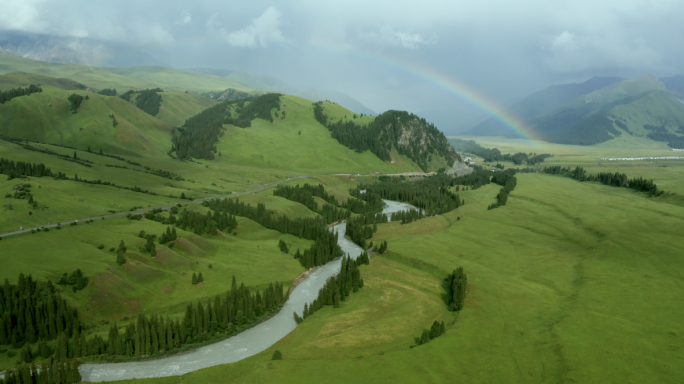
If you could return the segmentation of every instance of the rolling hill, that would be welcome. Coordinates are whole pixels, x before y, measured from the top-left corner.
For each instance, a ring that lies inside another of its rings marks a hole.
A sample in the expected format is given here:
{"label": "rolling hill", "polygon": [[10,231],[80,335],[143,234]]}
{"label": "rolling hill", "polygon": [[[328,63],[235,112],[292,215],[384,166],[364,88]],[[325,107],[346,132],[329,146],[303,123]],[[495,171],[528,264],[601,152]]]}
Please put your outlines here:
{"label": "rolling hill", "polygon": [[248,86],[222,77],[199,74],[162,67],[103,68],[77,64],[57,64],[43,62],[8,54],[0,54],[0,75],[18,71],[36,74],[56,78],[69,78],[94,89],[114,88],[122,92],[129,89],[139,90],[157,88],[161,88],[165,91],[178,92],[190,91],[199,93],[230,88],[247,91],[252,91]]}

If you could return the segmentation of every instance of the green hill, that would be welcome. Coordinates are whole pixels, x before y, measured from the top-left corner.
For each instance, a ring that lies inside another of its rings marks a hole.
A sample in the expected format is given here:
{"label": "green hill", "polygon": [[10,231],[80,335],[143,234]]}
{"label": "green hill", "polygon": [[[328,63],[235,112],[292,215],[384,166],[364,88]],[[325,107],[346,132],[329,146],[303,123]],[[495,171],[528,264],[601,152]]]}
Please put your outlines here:
{"label": "green hill", "polygon": [[[162,154],[170,150],[171,127],[166,123],[145,113],[133,105],[118,97],[104,96],[89,91],[68,91],[45,85],[42,92],[13,99],[9,102],[0,105],[0,134],[4,136],[34,140],[76,147],[83,150],[90,147],[95,151],[103,150],[108,153],[135,155],[150,154]],[[74,115],[71,111],[71,104],[68,98],[73,93],[86,97]],[[115,127],[114,118],[117,123]]]}
{"label": "green hill", "polygon": [[83,85],[73,80],[65,78],[54,78],[46,76],[23,72],[13,72],[4,75],[0,75],[0,91],[14,88],[25,87],[32,84],[44,86],[51,86],[66,90],[72,90],[83,89]]}
{"label": "green hill", "polygon": [[141,90],[151,88],[161,88],[166,91],[181,92],[189,91],[196,92],[205,92],[220,89],[232,88],[242,90],[252,90],[243,84],[221,77],[183,71],[162,67],[105,68],[101,68],[75,64],[58,64],[42,62],[8,54],[0,54],[0,75],[19,71],[57,78],[68,78],[95,89],[115,88],[122,93],[129,89]]}

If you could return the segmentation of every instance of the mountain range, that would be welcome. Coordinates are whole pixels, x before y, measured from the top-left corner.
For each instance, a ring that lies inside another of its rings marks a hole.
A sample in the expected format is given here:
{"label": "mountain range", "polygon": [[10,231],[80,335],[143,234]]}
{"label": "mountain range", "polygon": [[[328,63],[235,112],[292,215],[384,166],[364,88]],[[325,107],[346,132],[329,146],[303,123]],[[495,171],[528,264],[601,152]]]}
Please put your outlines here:
{"label": "mountain range", "polygon": [[[603,78],[595,77],[583,83],[552,86],[529,96],[505,110],[505,116],[516,116],[531,135],[546,141],[564,144],[591,145],[613,140],[629,141],[646,139],[665,142],[672,148],[684,148],[684,104],[678,99],[684,90],[684,76],[659,79],[645,75],[637,79],[625,80],[613,77]],[[491,118],[466,132],[467,135],[516,137],[515,133],[505,128]]]}

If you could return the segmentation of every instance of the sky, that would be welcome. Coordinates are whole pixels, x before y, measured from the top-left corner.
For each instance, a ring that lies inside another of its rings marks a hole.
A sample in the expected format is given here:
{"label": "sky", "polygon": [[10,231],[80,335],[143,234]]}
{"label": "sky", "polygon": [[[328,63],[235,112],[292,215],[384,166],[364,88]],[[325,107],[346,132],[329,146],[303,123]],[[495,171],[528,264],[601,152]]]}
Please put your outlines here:
{"label": "sky", "polygon": [[491,113],[549,85],[583,81],[593,76],[614,76],[633,78],[646,74],[658,77],[684,74],[684,22],[684,1],[658,0],[587,1],[494,0],[470,1],[311,0],[230,2],[224,0],[164,1],[0,0],[0,29],[97,39],[133,46],[176,68],[202,67],[239,70],[276,76],[297,89],[334,89],[348,94],[376,112],[392,109],[407,110],[418,114],[437,110],[455,116],[453,125],[439,127],[448,133],[468,128]]}

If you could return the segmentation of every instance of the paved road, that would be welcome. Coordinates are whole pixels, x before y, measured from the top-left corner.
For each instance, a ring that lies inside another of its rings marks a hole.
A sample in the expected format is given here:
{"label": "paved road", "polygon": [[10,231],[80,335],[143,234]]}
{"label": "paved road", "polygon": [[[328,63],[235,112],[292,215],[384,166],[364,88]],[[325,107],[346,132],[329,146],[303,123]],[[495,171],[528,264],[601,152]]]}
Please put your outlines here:
{"label": "paved road", "polygon": [[[34,228],[30,228],[18,231],[0,234],[0,238],[25,233],[29,233],[36,230],[41,230],[44,228],[52,228],[57,226],[70,224],[74,222],[84,222],[86,221],[126,215],[130,213],[139,214],[156,209],[169,209],[177,204],[169,204],[156,207],[151,207],[134,211],[130,211],[91,217],[67,222],[48,225]],[[183,204],[196,203],[200,203],[211,200],[239,196],[253,193],[272,187],[281,183],[293,180],[308,178],[313,176],[300,176],[281,180],[268,184],[267,184],[251,190],[228,195],[203,198],[185,202]]]}

